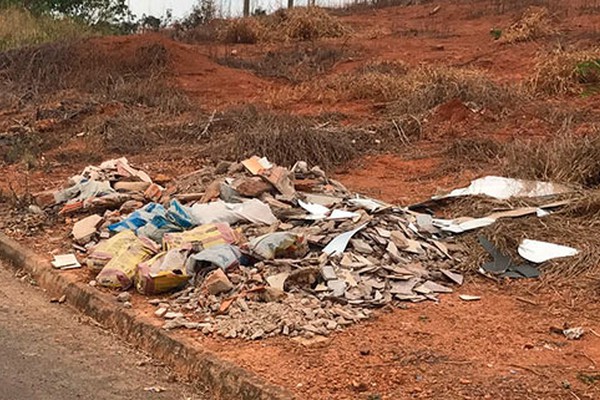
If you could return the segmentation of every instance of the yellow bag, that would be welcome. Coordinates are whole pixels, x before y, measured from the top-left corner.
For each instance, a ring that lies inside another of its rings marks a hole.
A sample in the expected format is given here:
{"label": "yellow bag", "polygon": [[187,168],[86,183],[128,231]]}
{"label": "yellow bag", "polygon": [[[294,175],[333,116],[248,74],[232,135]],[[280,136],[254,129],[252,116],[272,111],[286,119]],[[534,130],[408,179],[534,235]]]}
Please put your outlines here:
{"label": "yellow bag", "polygon": [[150,258],[154,252],[145,245],[143,241],[134,236],[136,241],[131,241],[126,249],[113,257],[104,267],[98,275],[96,279],[99,285],[115,288],[126,289],[130,287],[135,274],[137,270],[137,265]]}
{"label": "yellow bag", "polygon": [[167,292],[178,288],[186,284],[190,277],[186,273],[185,264],[189,251],[182,249],[174,249],[167,252],[161,252],[148,261],[139,263],[136,276],[136,288],[139,293],[149,295]]}
{"label": "yellow bag", "polygon": [[216,223],[214,224],[204,224],[188,231],[173,233],[166,233],[163,238],[163,245],[164,249],[169,250],[180,248],[184,248],[189,250],[196,246],[199,250],[225,244],[237,244],[241,242],[243,238],[240,232],[234,230],[226,223]]}

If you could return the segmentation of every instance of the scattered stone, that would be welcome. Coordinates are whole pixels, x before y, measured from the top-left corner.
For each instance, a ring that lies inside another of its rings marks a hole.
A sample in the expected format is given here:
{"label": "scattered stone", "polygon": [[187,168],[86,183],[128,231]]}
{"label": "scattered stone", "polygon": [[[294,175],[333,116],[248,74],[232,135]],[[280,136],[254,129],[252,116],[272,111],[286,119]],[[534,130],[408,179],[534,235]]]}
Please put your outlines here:
{"label": "scattered stone", "polygon": [[168,330],[176,329],[185,326],[187,322],[184,318],[180,317],[167,321],[163,326],[163,329]]}
{"label": "scattered stone", "polygon": [[131,309],[132,307],[132,303],[128,301],[127,301],[123,303],[123,307],[127,309]]}
{"label": "scattered stone", "polygon": [[564,336],[569,340],[578,340],[582,337],[584,333],[584,329],[581,327],[577,327],[573,328],[565,329],[563,331]]}
{"label": "scattered stone", "polygon": [[92,287],[95,287],[97,284],[98,283],[94,280],[90,280],[92,281],[89,281],[88,285]]}
{"label": "scattered stone", "polygon": [[184,314],[183,313],[170,311],[165,313],[164,316],[165,319],[174,319],[183,318],[184,316]]}
{"label": "scattered stone", "polygon": [[158,318],[162,318],[165,317],[168,311],[168,308],[164,307],[160,307],[162,308],[158,308],[154,313]]}
{"label": "scattered stone", "polygon": [[132,296],[131,295],[129,292],[120,292],[116,297],[117,301],[122,303],[130,301]]}
{"label": "scattered stone", "polygon": [[161,299],[152,299],[147,302],[151,305],[157,306],[161,303]]}

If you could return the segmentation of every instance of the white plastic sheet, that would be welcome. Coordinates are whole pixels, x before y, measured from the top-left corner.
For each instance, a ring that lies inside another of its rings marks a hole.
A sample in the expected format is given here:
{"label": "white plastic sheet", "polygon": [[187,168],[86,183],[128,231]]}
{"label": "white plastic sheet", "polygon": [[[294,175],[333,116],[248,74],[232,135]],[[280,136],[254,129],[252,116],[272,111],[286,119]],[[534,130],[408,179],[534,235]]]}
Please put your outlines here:
{"label": "white plastic sheet", "polygon": [[570,192],[571,189],[563,185],[548,182],[532,181],[493,176],[486,176],[486,177],[474,180],[468,187],[464,188],[456,189],[440,198],[466,196],[483,195],[499,199],[508,199],[512,197],[540,197]]}
{"label": "white plastic sheet", "polygon": [[573,256],[579,254],[578,250],[570,247],[541,241],[524,239],[518,247],[518,254],[525,259],[534,263],[542,263],[552,259]]}

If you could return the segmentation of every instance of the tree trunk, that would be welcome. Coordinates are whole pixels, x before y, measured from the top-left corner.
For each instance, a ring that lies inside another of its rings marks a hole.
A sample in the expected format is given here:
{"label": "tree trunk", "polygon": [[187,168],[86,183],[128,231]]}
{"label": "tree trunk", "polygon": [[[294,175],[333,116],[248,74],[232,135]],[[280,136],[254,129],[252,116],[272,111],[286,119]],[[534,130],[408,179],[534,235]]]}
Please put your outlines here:
{"label": "tree trunk", "polygon": [[288,3],[287,8],[291,9],[292,8],[294,7],[294,0],[288,0]]}
{"label": "tree trunk", "polygon": [[243,11],[243,15],[247,17],[248,16],[250,15],[250,0],[244,0]]}

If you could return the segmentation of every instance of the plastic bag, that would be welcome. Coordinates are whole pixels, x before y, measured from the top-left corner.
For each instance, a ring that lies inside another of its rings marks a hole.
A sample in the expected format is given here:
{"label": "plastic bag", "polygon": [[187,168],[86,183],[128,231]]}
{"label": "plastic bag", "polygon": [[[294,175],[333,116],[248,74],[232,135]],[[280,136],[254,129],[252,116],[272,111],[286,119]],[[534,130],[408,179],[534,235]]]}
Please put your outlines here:
{"label": "plastic bag", "polygon": [[186,273],[185,264],[189,251],[182,249],[174,249],[170,251],[159,253],[150,260],[143,262],[138,265],[135,282],[137,291],[142,294],[151,295],[167,292],[181,287],[185,285],[189,279],[189,275]]}
{"label": "plastic bag", "polygon": [[258,237],[252,240],[248,245],[250,252],[262,259],[289,258],[302,258],[308,253],[308,244],[304,236],[289,232],[275,232]]}
{"label": "plastic bag", "polygon": [[242,253],[238,247],[231,245],[219,245],[203,250],[196,254],[189,257],[186,263],[186,271],[188,275],[192,276],[201,270],[208,269],[220,268],[225,271],[236,267],[240,265],[240,261],[242,257]]}

